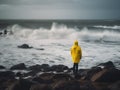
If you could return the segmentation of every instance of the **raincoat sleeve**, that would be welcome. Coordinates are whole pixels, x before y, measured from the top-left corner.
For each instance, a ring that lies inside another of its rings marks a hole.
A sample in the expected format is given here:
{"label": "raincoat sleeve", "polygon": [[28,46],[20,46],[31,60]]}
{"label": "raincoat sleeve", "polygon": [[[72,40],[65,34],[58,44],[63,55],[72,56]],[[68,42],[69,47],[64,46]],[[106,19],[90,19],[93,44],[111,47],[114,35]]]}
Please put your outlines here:
{"label": "raincoat sleeve", "polygon": [[80,60],[82,57],[82,51],[81,46],[79,52],[80,56]]}

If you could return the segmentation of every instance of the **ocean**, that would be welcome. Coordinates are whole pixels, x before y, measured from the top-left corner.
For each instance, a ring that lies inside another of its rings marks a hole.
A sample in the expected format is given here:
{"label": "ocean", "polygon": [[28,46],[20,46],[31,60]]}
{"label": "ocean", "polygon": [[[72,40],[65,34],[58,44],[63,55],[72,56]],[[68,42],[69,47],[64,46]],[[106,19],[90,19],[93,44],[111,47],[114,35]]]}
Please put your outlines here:
{"label": "ocean", "polygon": [[[116,67],[120,69],[120,21],[118,20],[0,20],[0,34],[1,32],[0,39],[0,65],[4,65],[5,67],[9,68],[14,65],[21,63],[25,63],[28,67],[29,66],[37,64],[44,64],[55,65],[62,64],[71,67],[73,66],[73,62],[72,62],[70,53],[70,49],[74,42],[74,40],[78,40],[80,45],[82,49],[82,54],[83,52],[82,58],[79,64],[79,68],[90,68],[101,63],[107,62],[108,61],[112,61],[115,65]],[[27,45],[34,47],[30,49],[24,49],[18,48],[18,46],[24,44],[29,44]],[[3,32],[4,34],[4,30],[8,30],[6,35],[2,34]]]}

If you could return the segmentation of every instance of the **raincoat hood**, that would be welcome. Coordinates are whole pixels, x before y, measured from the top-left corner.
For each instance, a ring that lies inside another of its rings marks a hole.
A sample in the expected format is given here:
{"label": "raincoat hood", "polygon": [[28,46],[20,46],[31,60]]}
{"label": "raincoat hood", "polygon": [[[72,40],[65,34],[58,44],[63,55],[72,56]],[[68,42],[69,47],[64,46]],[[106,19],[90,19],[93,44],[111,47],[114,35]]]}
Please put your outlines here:
{"label": "raincoat hood", "polygon": [[78,46],[78,41],[76,39],[74,42],[75,47],[76,46]]}

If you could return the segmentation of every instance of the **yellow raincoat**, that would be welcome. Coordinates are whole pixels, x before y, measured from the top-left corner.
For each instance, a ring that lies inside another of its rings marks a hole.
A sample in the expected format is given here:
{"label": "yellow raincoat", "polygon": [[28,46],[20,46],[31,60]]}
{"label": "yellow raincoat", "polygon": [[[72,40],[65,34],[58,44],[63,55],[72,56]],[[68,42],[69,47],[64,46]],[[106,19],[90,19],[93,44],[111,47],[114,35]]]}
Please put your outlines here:
{"label": "yellow raincoat", "polygon": [[74,43],[74,44],[71,48],[71,54],[73,63],[79,63],[81,58],[82,58],[82,52],[81,48],[78,44],[78,43],[77,39]]}

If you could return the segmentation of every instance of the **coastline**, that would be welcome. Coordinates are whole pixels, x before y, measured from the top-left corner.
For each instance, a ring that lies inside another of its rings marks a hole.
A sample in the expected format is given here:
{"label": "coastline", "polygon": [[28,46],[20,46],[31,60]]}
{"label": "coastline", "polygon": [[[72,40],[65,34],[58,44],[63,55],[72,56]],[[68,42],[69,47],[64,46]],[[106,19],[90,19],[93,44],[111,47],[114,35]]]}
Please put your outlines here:
{"label": "coastline", "polygon": [[72,68],[68,68],[67,66],[63,65],[56,65],[50,66],[47,64],[37,65],[26,67],[27,66],[23,63],[18,64],[13,66],[8,70],[3,66],[0,66],[0,90],[119,90],[120,77],[120,70],[117,69],[111,61],[104,63],[102,63],[89,69],[79,69],[78,73],[77,75],[73,75]]}

